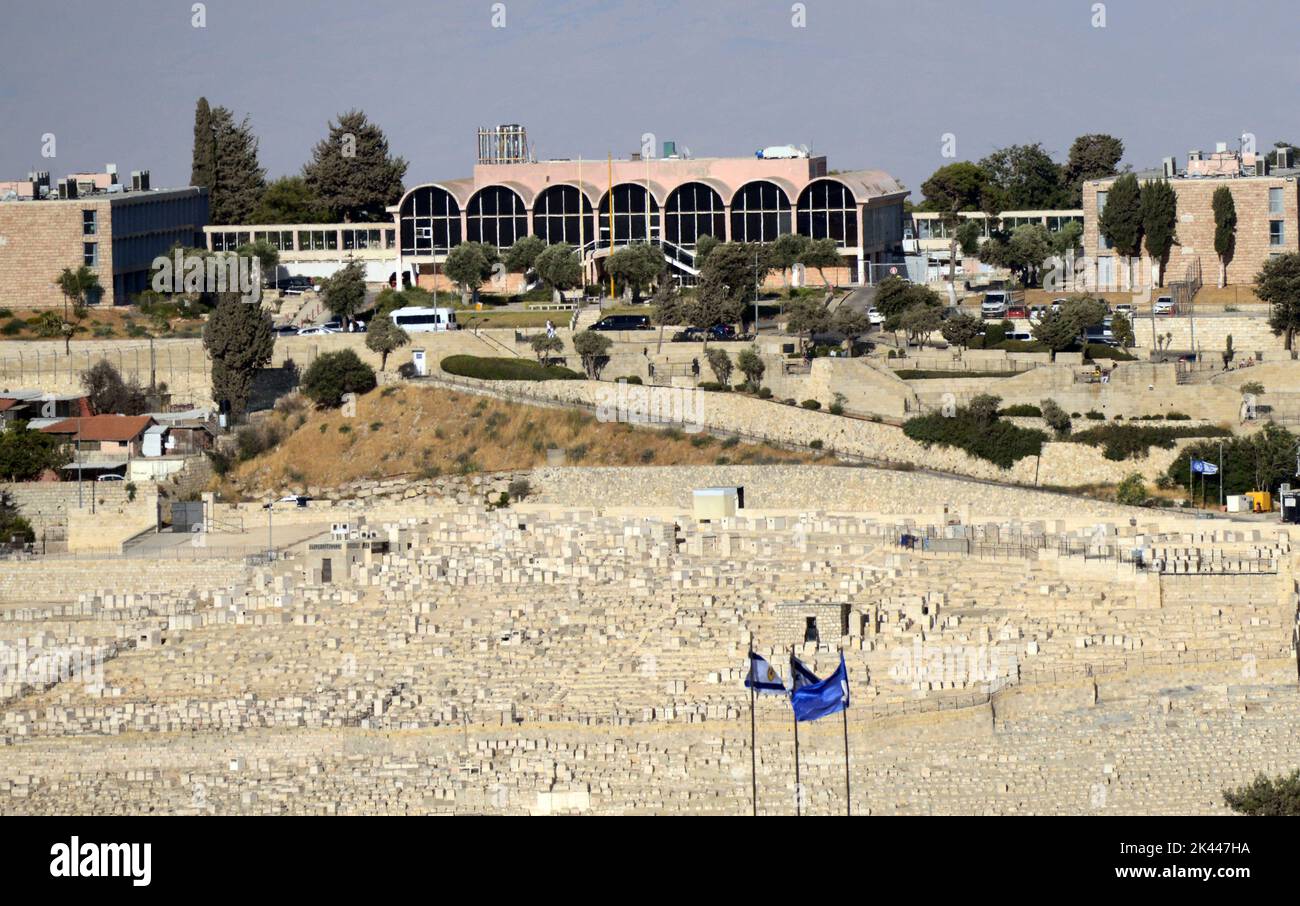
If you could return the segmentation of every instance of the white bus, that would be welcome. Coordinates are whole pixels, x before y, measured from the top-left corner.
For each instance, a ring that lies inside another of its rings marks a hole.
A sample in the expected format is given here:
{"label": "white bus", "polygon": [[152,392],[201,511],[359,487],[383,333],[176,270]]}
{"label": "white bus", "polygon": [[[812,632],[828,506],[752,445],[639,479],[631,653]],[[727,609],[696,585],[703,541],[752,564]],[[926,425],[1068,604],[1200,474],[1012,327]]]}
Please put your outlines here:
{"label": "white bus", "polygon": [[454,309],[441,307],[404,307],[392,311],[389,316],[393,323],[407,332],[439,332],[458,329]]}

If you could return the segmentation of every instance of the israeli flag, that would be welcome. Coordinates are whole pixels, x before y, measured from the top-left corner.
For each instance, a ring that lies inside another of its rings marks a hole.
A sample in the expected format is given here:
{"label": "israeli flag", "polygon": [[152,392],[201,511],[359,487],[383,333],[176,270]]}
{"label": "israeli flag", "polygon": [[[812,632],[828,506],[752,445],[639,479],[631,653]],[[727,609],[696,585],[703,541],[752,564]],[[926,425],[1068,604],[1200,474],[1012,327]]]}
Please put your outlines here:
{"label": "israeli flag", "polygon": [[798,659],[792,654],[790,658],[790,662],[792,677],[792,691],[796,692],[804,686],[820,683],[822,681],[814,674]]}
{"label": "israeli flag", "polygon": [[1217,465],[1213,463],[1203,460],[1191,459],[1191,467],[1193,472],[1209,476],[1217,474],[1219,470]]}
{"label": "israeli flag", "polygon": [[795,715],[796,721],[812,721],[844,710],[849,706],[850,698],[846,665],[841,652],[840,664],[836,671],[825,679],[815,683],[797,686],[791,697],[791,702]]}
{"label": "israeli flag", "polygon": [[788,692],[781,678],[766,659],[750,651],[749,656],[749,672],[744,683],[745,687],[754,689],[758,694],[782,694]]}

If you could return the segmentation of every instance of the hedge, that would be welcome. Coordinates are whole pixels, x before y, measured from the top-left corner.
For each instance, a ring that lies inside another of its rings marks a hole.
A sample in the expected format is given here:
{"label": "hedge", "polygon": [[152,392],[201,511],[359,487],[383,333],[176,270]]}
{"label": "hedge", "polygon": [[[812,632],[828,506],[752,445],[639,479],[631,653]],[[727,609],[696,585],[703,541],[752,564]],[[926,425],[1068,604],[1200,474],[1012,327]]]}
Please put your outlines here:
{"label": "hedge", "polygon": [[903,426],[905,435],[917,442],[927,446],[932,444],[954,447],[1006,469],[1022,458],[1041,454],[1043,443],[1049,438],[1041,430],[1021,428],[1007,421],[999,420],[987,423],[972,416],[964,409],[959,409],[955,416],[932,414],[911,418]]}
{"label": "hedge", "polygon": [[1073,433],[1068,439],[1072,442],[1102,447],[1104,456],[1111,460],[1118,460],[1147,457],[1151,447],[1171,450],[1176,439],[1194,437],[1224,437],[1233,436],[1231,430],[1216,426],[1192,426],[1144,425],[1131,423],[1125,424],[1108,424]]}
{"label": "hedge", "polygon": [[533,381],[586,379],[584,374],[556,365],[544,367],[539,363],[531,360],[499,357],[481,357],[466,355],[452,355],[441,360],[441,369],[450,374],[485,380],[524,380]]}

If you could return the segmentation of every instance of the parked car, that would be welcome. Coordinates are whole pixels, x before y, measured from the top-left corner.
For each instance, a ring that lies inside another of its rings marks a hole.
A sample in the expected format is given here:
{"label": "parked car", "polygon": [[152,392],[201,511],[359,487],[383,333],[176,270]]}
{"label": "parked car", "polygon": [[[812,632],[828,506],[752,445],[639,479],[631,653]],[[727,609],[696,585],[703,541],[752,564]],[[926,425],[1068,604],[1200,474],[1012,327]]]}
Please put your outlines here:
{"label": "parked car", "polygon": [[1046,314],[1048,310],[1047,306],[1043,305],[1036,305],[1031,307],[1028,312],[1028,319],[1033,323],[1041,321]]}
{"label": "parked car", "polygon": [[1007,317],[1014,319],[1024,319],[1028,317],[1028,309],[1023,302],[1015,302],[1010,304],[1007,310]]}
{"label": "parked car", "polygon": [[322,325],[329,328],[335,332],[366,332],[366,325],[364,321],[354,318],[346,327],[340,316],[333,316]]}
{"label": "parked car", "polygon": [[869,323],[873,326],[878,326],[883,325],[886,319],[884,315],[874,306],[868,309],[866,313]]}
{"label": "parked car", "polygon": [[279,336],[296,335],[300,332],[301,328],[292,324],[285,324],[273,327],[273,333]]}
{"label": "parked car", "polygon": [[315,291],[316,287],[311,278],[304,276],[288,276],[275,281],[282,293],[286,295],[296,295],[311,291]]}
{"label": "parked car", "polygon": [[1162,296],[1157,298],[1153,304],[1153,313],[1156,315],[1176,315],[1178,312],[1177,306],[1170,296]]}
{"label": "parked car", "polygon": [[611,315],[603,318],[592,326],[592,330],[608,331],[629,330],[652,330],[653,326],[648,316],[642,315]]}
{"label": "parked car", "polygon": [[1110,327],[1108,324],[1089,326],[1084,331],[1084,339],[1086,343],[1093,344],[1100,344],[1114,347],[1120,345],[1114,337]]}
{"label": "parked car", "polygon": [[1067,300],[1063,298],[1059,298],[1052,301],[1049,307],[1052,312],[1059,312]]}
{"label": "parked car", "polygon": [[1131,319],[1136,312],[1136,309],[1134,305],[1129,303],[1120,303],[1114,306],[1114,313],[1123,315],[1127,318]]}
{"label": "parked car", "polygon": [[706,337],[710,340],[721,341],[738,339],[735,329],[732,325],[716,325],[707,329],[695,327],[689,327],[676,333],[671,339],[675,342],[702,342]]}
{"label": "parked car", "polygon": [[98,476],[96,480],[100,482],[121,481],[125,481],[124,476],[118,474],[109,473]]}
{"label": "parked car", "polygon": [[297,336],[314,336],[319,335],[336,334],[339,330],[323,325],[300,328],[297,332]]}

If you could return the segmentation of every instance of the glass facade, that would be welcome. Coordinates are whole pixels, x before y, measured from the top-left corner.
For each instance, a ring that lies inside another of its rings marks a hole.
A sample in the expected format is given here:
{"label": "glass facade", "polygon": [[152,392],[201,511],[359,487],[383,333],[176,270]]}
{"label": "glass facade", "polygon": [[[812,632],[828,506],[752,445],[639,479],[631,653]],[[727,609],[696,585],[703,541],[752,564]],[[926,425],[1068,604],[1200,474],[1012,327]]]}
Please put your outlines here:
{"label": "glass facade", "polygon": [[731,240],[742,242],[771,242],[781,235],[791,232],[791,213],[789,200],[778,185],[765,181],[754,181],[743,186],[733,197],[731,215]]}
{"label": "glass facade", "polygon": [[[660,231],[660,212],[658,204],[643,185],[635,184],[621,184],[613,187],[613,240],[615,244],[625,244],[629,242],[658,238]],[[610,193],[606,192],[602,198],[597,213],[600,233],[598,238],[603,242],[610,242]]]}
{"label": "glass facade", "polygon": [[664,210],[664,236],[667,241],[688,248],[694,247],[700,236],[711,235],[721,240],[726,236],[725,206],[721,195],[709,186],[699,182],[690,182],[678,187],[668,196]]}
{"label": "glass facade", "polygon": [[403,201],[399,213],[401,254],[413,256],[428,256],[443,254],[462,241],[460,215],[460,208],[454,197],[444,189],[434,186],[424,186],[411,191]]}
{"label": "glass facade", "polygon": [[858,210],[855,198],[847,186],[835,180],[819,180],[806,187],[800,196],[797,206],[796,231],[815,240],[829,238],[834,239],[839,247],[855,247],[859,245],[858,221]]}
{"label": "glass facade", "polygon": [[503,249],[513,245],[516,240],[528,234],[527,211],[522,199],[512,190],[503,186],[489,186],[482,189],[473,196],[467,206],[467,241],[482,242]]}
{"label": "glass facade", "polygon": [[[567,243],[576,247],[595,238],[593,208],[589,199],[574,186],[566,185],[555,185],[546,189],[538,195],[534,203],[534,233],[549,244]],[[582,222],[578,219],[581,205]]]}

